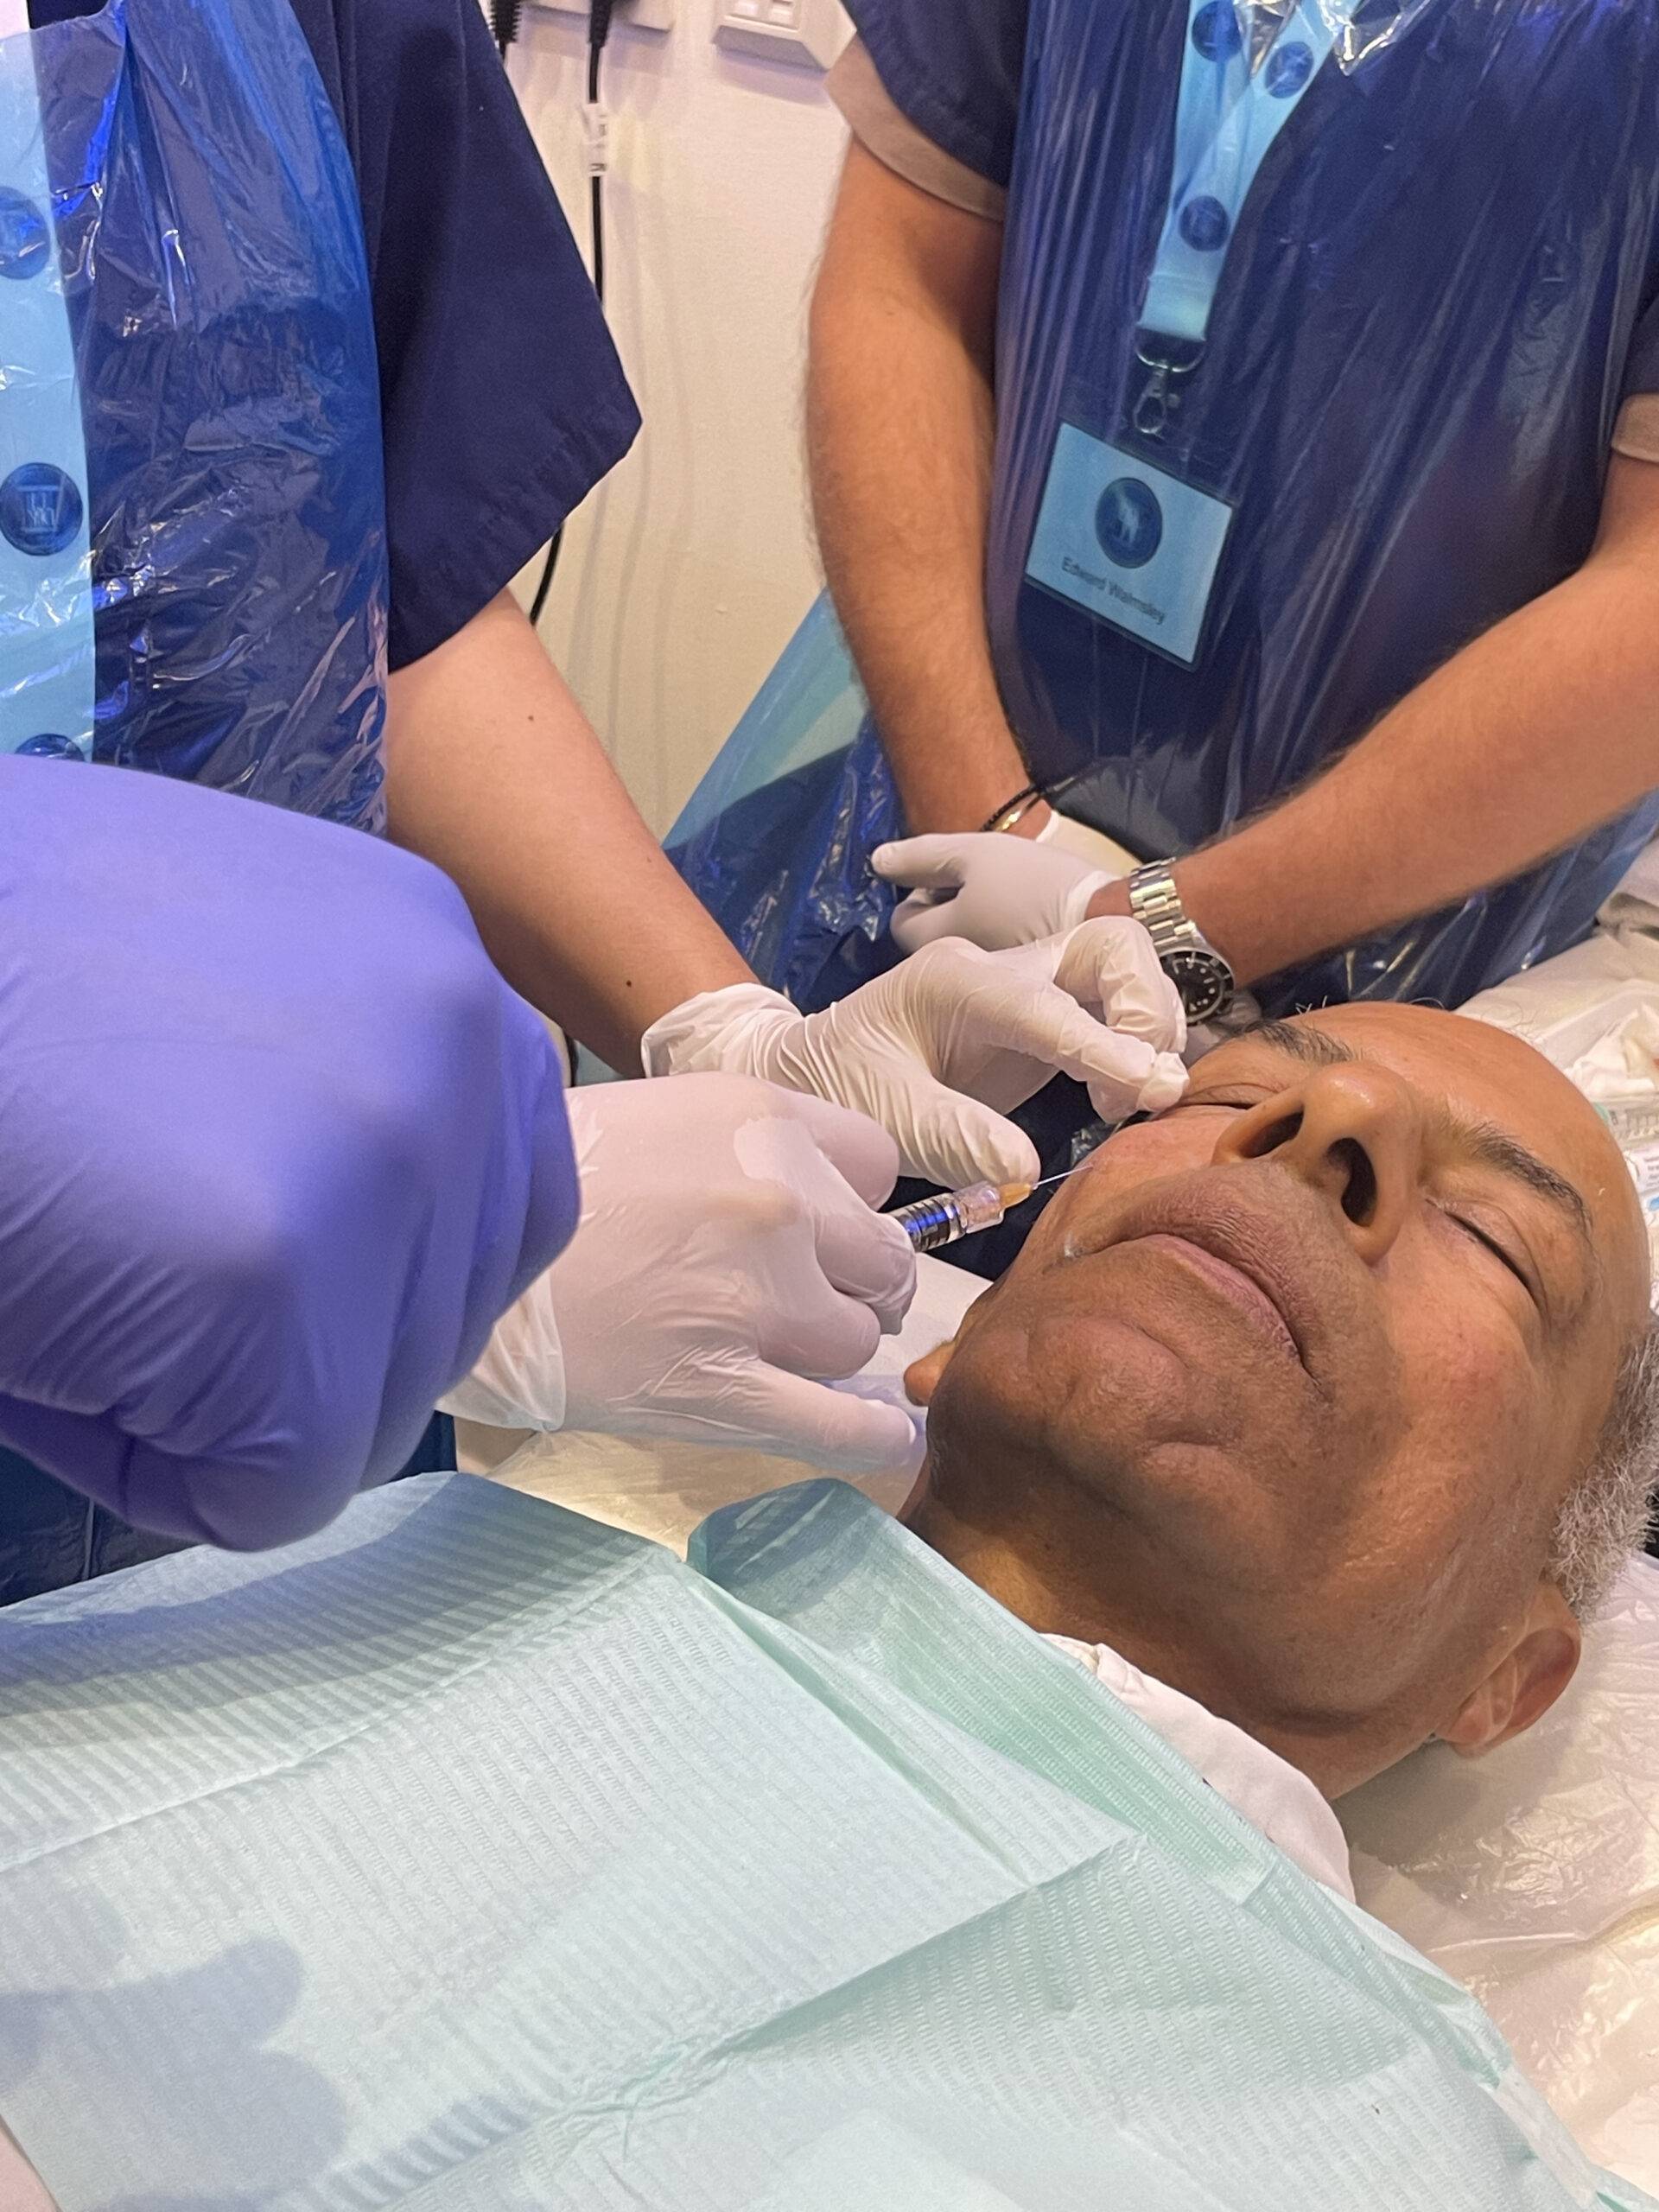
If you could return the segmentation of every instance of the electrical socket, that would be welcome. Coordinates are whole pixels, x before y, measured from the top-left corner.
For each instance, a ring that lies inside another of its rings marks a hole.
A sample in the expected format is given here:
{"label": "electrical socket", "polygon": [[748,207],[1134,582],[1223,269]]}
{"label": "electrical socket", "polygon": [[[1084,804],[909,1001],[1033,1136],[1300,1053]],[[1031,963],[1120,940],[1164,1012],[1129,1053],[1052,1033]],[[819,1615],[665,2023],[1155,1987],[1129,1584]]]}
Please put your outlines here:
{"label": "electrical socket", "polygon": [[[634,27],[660,31],[671,29],[676,17],[677,0],[617,0],[616,16]],[[588,0],[531,0],[531,4],[586,18],[589,12]]]}
{"label": "electrical socket", "polygon": [[826,69],[832,65],[853,34],[853,26],[839,0],[716,0],[715,41],[723,46],[781,61]]}

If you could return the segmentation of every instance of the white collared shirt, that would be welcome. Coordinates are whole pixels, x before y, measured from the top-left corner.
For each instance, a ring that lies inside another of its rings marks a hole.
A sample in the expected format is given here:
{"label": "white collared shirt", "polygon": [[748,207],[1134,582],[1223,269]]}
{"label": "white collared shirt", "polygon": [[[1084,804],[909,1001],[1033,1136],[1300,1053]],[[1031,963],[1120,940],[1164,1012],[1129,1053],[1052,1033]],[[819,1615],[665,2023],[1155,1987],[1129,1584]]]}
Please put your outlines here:
{"label": "white collared shirt", "polygon": [[1232,1723],[1212,1713],[1194,1700],[1144,1674],[1109,1647],[1051,1635],[1046,1640],[1073,1657],[1158,1734],[1253,1827],[1312,1877],[1351,1902],[1355,1896],[1345,1838],[1333,1809],[1308,1777]]}

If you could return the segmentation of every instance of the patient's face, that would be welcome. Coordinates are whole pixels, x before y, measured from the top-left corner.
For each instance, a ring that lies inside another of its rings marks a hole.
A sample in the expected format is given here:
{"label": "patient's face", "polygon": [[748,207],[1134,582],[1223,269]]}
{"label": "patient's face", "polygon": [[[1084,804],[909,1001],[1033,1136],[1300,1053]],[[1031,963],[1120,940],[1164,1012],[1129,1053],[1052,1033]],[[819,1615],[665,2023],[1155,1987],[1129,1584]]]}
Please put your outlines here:
{"label": "patient's face", "polygon": [[931,1402],[930,1490],[965,1527],[1029,1516],[1035,1543],[1092,1527],[1090,1558],[1050,1562],[1062,1582],[1085,1575],[1126,1644],[1222,1712],[1304,1738],[1369,1726],[1395,1757],[1441,1685],[1471,1682],[1535,1595],[1558,1505],[1594,1448],[1623,1351],[1643,1320],[1647,1294],[1646,1240],[1628,1173],[1598,1116],[1530,1047],[1484,1026],[1416,1008],[1360,1005],[1229,1042],[1199,1063],[1183,1104],[1113,1139],[1057,1196],[1007,1276],[970,1313]]}

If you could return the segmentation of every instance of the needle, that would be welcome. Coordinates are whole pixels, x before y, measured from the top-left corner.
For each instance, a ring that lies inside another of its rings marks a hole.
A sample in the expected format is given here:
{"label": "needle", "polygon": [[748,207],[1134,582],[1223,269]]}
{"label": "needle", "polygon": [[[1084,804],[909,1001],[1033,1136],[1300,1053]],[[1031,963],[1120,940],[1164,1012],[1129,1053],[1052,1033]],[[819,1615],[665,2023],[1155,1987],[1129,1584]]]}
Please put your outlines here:
{"label": "needle", "polygon": [[1071,1167],[1041,1180],[1031,1187],[1033,1192],[1049,1187],[1075,1174],[1084,1162],[1079,1161]]}
{"label": "needle", "polygon": [[918,1253],[931,1252],[1000,1224],[1010,1210],[1024,1203],[1036,1190],[1053,1185],[1076,1172],[1075,1167],[1050,1177],[1039,1185],[981,1183],[953,1192],[944,1192],[894,1210],[887,1217],[902,1228]]}

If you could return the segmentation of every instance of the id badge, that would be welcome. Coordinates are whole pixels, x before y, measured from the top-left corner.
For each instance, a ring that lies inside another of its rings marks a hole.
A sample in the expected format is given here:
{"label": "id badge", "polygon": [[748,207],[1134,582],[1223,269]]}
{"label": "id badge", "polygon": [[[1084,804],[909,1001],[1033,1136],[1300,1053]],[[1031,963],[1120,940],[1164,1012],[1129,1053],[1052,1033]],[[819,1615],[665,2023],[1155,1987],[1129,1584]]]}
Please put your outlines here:
{"label": "id badge", "polygon": [[1124,450],[1064,422],[1060,427],[1033,539],[1026,575],[1029,580],[1189,667],[1194,664],[1214,582],[1233,516],[1232,507]]}

